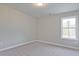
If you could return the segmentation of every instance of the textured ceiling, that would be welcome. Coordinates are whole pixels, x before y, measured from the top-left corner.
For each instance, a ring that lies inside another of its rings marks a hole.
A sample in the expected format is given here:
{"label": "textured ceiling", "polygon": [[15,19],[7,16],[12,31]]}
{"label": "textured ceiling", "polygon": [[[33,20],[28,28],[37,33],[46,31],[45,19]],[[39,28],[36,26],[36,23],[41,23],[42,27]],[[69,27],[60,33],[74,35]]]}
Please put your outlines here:
{"label": "textured ceiling", "polygon": [[9,7],[15,8],[20,11],[29,15],[33,17],[39,17],[47,15],[51,13],[51,14],[55,14],[65,12],[74,11],[79,10],[79,4],[77,3],[47,3],[49,4],[45,7],[36,7],[31,3],[9,3],[5,4],[2,5],[4,5],[11,6]]}

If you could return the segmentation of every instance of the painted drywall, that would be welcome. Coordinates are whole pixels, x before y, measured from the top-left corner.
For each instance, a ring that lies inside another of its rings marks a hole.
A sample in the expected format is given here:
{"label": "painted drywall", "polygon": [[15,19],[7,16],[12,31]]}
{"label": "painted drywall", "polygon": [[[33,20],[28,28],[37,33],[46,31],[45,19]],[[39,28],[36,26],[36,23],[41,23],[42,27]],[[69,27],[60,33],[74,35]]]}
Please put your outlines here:
{"label": "painted drywall", "polygon": [[[61,17],[66,17],[73,16],[77,16],[78,18],[79,14],[79,11],[75,11],[73,12],[68,12],[59,14],[51,15],[41,18],[38,20],[38,40],[48,42],[55,43],[64,44],[62,45],[66,45],[70,46],[68,45],[73,46],[79,46],[79,41],[77,40],[78,41],[74,40],[71,40],[61,39]],[[78,19],[77,18],[77,20],[78,20]],[[79,26],[78,25],[78,27],[79,27]],[[77,32],[78,34],[78,31]]]}
{"label": "painted drywall", "polygon": [[29,16],[20,12],[17,10],[10,7],[0,5],[0,48],[3,48],[18,44],[25,42],[28,42],[36,39],[36,20]]}

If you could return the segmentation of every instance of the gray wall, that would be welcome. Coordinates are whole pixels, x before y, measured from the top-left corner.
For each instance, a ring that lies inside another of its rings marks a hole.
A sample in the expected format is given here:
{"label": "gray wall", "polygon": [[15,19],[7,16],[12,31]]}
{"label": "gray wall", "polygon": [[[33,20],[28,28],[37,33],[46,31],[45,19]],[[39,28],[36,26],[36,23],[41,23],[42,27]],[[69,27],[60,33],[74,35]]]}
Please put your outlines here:
{"label": "gray wall", "polygon": [[0,4],[0,48],[3,48],[18,44],[31,41],[36,39],[36,20],[31,17],[24,14],[16,10],[6,6],[1,6]]}
{"label": "gray wall", "polygon": [[[48,42],[54,43],[52,42],[60,44],[66,45],[70,46],[68,45],[73,46],[79,46],[79,43],[78,45],[79,41],[77,40],[71,40],[61,39],[61,18],[63,17],[76,16],[77,16],[77,24],[78,22],[79,18],[78,20],[79,12],[79,11],[76,11],[72,12],[68,12],[59,14],[51,15],[41,18],[38,20],[38,40]],[[78,27],[79,27],[79,26],[78,25]],[[77,28],[77,30],[78,30],[78,29]],[[77,32],[78,34],[78,31]],[[79,37],[79,36],[78,35],[78,37]]]}

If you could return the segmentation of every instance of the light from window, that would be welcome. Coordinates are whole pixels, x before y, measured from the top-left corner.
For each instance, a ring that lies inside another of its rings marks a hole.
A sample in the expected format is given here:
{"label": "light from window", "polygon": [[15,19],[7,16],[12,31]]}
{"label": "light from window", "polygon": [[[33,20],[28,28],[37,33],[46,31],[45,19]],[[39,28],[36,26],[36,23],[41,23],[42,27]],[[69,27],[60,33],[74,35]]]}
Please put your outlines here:
{"label": "light from window", "polygon": [[72,18],[68,18],[62,19],[62,30],[61,28],[62,34],[62,38],[69,39],[76,39],[76,18],[74,17]]}

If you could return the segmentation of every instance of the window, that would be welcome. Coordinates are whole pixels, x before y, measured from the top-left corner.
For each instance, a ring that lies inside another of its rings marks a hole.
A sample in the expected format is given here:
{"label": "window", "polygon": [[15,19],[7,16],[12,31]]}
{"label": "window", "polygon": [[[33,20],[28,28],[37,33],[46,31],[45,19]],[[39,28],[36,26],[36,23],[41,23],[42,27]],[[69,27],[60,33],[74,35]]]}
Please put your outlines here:
{"label": "window", "polygon": [[74,17],[70,18],[63,18],[61,24],[62,22],[62,27],[61,25],[62,29],[61,30],[62,34],[62,38],[67,39],[76,39],[76,18]]}

